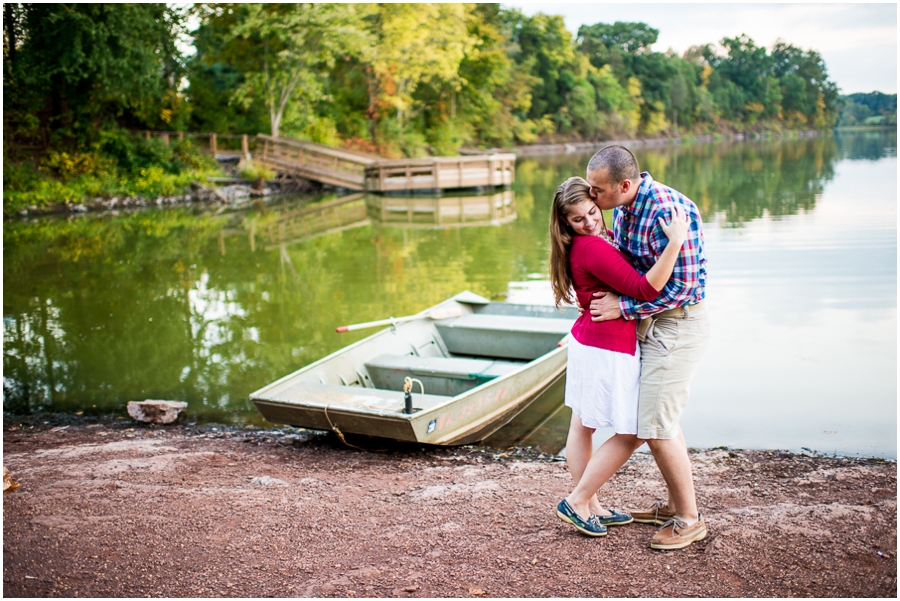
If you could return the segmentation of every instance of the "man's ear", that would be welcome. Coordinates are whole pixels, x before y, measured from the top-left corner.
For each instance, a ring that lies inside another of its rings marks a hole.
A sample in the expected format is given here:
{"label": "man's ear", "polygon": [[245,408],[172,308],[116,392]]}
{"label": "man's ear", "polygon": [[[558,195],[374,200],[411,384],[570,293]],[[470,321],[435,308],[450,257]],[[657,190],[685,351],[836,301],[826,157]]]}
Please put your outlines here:
{"label": "man's ear", "polygon": [[633,184],[633,182],[629,179],[624,179],[620,184],[621,188],[621,192],[624,194],[628,193]]}

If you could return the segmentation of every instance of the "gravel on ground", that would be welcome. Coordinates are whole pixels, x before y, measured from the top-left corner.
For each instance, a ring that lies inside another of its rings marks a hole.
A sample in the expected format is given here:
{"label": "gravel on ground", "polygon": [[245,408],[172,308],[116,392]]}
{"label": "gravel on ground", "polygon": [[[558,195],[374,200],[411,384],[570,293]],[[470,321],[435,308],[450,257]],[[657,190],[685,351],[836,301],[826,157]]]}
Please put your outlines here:
{"label": "gravel on ground", "polygon": [[[572,484],[564,462],[528,449],[442,448],[392,444],[366,451],[349,448],[332,435],[295,429],[272,430],[186,425],[158,427],[113,420],[94,424],[84,420],[66,426],[4,419],[3,463],[20,487],[3,498],[3,578],[6,597],[728,597],[897,597],[897,462],[791,454],[786,452],[718,449],[691,452],[696,491],[709,528],[708,538],[680,551],[652,551],[648,545],[656,527],[644,523],[612,528],[606,538],[587,538],[556,518],[554,508]],[[650,454],[638,452],[602,491],[602,501],[613,508],[636,508],[664,498],[664,485]]]}

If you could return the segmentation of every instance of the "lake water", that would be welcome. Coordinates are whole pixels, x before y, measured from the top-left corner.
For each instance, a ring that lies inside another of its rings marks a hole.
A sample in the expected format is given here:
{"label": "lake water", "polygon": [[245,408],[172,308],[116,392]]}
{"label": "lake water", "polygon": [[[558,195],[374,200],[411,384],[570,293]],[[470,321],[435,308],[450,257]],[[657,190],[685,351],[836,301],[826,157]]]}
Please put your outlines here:
{"label": "lake water", "polygon": [[[4,222],[4,411],[11,415],[43,411],[123,414],[126,401],[156,398],[188,401],[191,419],[266,424],[246,398],[250,392],[372,332],[334,333],[335,326],[415,313],[466,288],[496,301],[547,302],[546,262],[548,209],[554,189],[565,177],[582,173],[590,153],[519,159],[513,189],[492,194],[451,194],[438,199],[325,195],[292,197],[231,211],[181,208]],[[696,378],[682,423],[689,446],[700,447],[771,448],[897,458],[897,340],[896,131],[870,131],[811,138],[634,149],[643,170],[694,199],[704,217],[709,271],[707,295],[714,335]],[[487,443],[533,445],[554,453],[563,447],[569,414],[561,405],[561,390],[553,390]]]}

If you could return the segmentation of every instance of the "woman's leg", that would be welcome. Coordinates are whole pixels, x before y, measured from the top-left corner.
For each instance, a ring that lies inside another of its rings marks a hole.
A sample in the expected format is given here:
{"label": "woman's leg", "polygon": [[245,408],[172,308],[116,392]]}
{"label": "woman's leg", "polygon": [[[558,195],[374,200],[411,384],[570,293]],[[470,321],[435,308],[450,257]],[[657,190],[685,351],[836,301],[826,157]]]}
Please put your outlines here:
{"label": "woman's leg", "polygon": [[[593,436],[595,429],[583,426],[579,416],[572,412],[570,427],[566,444],[566,451],[567,465],[575,485],[577,486],[594,452],[593,445]],[[602,507],[595,495],[591,501],[589,511],[583,515],[580,510],[578,514],[587,517],[591,514],[598,515],[605,515],[609,512]]]}
{"label": "woman's leg", "polygon": [[[635,435],[625,434],[615,434],[598,448],[576,479],[576,487],[566,499],[572,507],[581,517],[587,517],[592,514],[603,516],[610,514],[607,510],[601,506],[596,496],[597,491],[618,471],[644,441],[639,439]],[[569,456],[569,446],[567,441],[567,459]]]}
{"label": "woman's leg", "polygon": [[584,426],[583,425],[579,416],[573,412],[571,417],[570,426],[566,443],[566,460],[568,468],[576,485],[579,481],[593,453],[593,449],[592,436],[595,430]]}

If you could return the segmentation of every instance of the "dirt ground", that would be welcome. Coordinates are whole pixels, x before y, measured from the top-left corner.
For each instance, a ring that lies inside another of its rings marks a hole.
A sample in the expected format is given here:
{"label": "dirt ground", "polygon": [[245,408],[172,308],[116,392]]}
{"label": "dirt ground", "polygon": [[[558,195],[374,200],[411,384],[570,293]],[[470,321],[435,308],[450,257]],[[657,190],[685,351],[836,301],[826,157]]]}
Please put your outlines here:
{"label": "dirt ground", "polygon": [[[586,538],[555,517],[554,506],[569,491],[570,479],[564,463],[528,450],[395,446],[378,453],[344,447],[334,436],[291,429],[279,431],[182,425],[167,427],[137,426],[128,422],[76,423],[66,426],[4,421],[3,461],[21,487],[3,497],[3,588],[5,597],[687,597],[897,597],[897,463],[820,457],[775,452],[714,450],[692,453],[698,499],[711,531],[707,539],[681,551],[655,552],[647,546],[656,528],[643,523],[611,529],[607,538]],[[664,497],[664,486],[650,455],[638,452],[603,490],[606,505],[631,509]]]}

